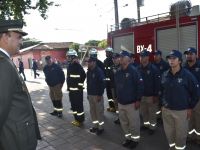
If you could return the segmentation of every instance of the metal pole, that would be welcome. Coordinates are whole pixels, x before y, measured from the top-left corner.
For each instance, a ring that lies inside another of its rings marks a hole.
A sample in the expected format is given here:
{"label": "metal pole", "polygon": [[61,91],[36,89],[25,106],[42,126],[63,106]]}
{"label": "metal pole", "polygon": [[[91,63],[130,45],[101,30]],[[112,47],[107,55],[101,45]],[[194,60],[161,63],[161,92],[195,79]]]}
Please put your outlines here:
{"label": "metal pole", "polygon": [[114,4],[115,14],[115,30],[119,30],[119,22],[118,9],[118,0],[114,0]]}
{"label": "metal pole", "polygon": [[137,0],[137,10],[138,20],[138,24],[140,21],[140,4],[139,0]]}
{"label": "metal pole", "polygon": [[181,45],[180,36],[180,28],[179,15],[179,4],[177,4],[176,7],[176,22],[177,34],[178,48],[179,51],[180,49],[180,43]]}

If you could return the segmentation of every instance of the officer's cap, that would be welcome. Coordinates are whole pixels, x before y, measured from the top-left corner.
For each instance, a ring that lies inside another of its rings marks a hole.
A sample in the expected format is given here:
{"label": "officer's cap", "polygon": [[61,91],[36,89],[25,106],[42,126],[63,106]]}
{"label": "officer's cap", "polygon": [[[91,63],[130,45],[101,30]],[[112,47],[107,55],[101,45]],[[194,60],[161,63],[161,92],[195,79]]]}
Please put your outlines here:
{"label": "officer's cap", "polygon": [[118,53],[114,53],[112,57],[115,59],[115,58],[119,58],[120,56],[120,54]]}
{"label": "officer's cap", "polygon": [[145,49],[144,50],[140,52],[140,56],[143,57],[149,56],[150,54],[150,52]]}
{"label": "officer's cap", "polygon": [[23,36],[25,36],[28,34],[22,30],[23,26],[23,22],[20,20],[0,20],[0,33],[10,32],[12,32],[10,31],[19,33]]}
{"label": "officer's cap", "polygon": [[193,47],[189,47],[184,53],[185,54],[192,53],[197,54],[197,50],[194,48]]}
{"label": "officer's cap", "polygon": [[152,53],[155,55],[162,55],[162,52],[159,50],[154,50],[156,51]]}
{"label": "officer's cap", "polygon": [[128,51],[122,50],[120,53],[121,58],[122,57],[126,57],[125,56],[131,57],[130,53]]}
{"label": "officer's cap", "polygon": [[166,56],[167,59],[172,57],[179,58],[179,60],[182,60],[182,53],[178,50],[172,50],[168,56]]}

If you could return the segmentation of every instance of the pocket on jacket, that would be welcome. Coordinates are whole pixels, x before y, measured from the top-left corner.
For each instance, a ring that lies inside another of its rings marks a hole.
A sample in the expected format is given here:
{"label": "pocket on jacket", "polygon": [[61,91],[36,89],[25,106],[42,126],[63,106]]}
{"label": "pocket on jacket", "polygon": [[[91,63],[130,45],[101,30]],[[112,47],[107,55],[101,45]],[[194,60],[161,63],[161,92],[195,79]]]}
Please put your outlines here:
{"label": "pocket on jacket", "polygon": [[37,141],[35,129],[35,123],[32,121],[25,121],[27,122],[22,122],[16,123],[18,137],[17,141],[18,140],[19,147],[23,150],[28,150],[32,147],[35,147],[37,145]]}

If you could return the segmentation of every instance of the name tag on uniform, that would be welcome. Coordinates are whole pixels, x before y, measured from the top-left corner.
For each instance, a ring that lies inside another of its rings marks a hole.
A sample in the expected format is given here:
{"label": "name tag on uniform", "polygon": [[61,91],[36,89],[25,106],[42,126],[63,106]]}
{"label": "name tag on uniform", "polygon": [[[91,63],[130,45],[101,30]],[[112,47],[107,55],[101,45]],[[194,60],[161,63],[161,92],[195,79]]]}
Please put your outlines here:
{"label": "name tag on uniform", "polygon": [[129,77],[129,73],[126,73],[125,77],[128,78]]}
{"label": "name tag on uniform", "polygon": [[92,77],[93,78],[95,78],[95,74],[93,72]]}
{"label": "name tag on uniform", "polygon": [[199,72],[199,70],[200,68],[195,68],[195,71],[198,72]]}
{"label": "name tag on uniform", "polygon": [[178,78],[178,83],[181,83],[183,79],[182,78]]}
{"label": "name tag on uniform", "polygon": [[147,74],[150,74],[150,70],[147,70]]}

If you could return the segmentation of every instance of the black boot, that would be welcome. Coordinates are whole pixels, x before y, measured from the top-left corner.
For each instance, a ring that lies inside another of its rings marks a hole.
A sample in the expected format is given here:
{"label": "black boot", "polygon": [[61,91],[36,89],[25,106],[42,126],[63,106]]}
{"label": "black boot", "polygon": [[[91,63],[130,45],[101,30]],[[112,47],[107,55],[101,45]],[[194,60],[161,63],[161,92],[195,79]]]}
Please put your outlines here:
{"label": "black boot", "polygon": [[[61,100],[57,100],[56,103],[57,108],[56,106],[56,108],[61,109],[63,109],[62,101]],[[61,118],[63,117],[62,110],[59,110],[57,114],[58,117]]]}
{"label": "black boot", "polygon": [[54,107],[54,111],[50,113],[51,115],[56,116],[57,116],[58,112],[55,110],[56,106],[56,102],[57,101],[53,100],[52,101]]}

